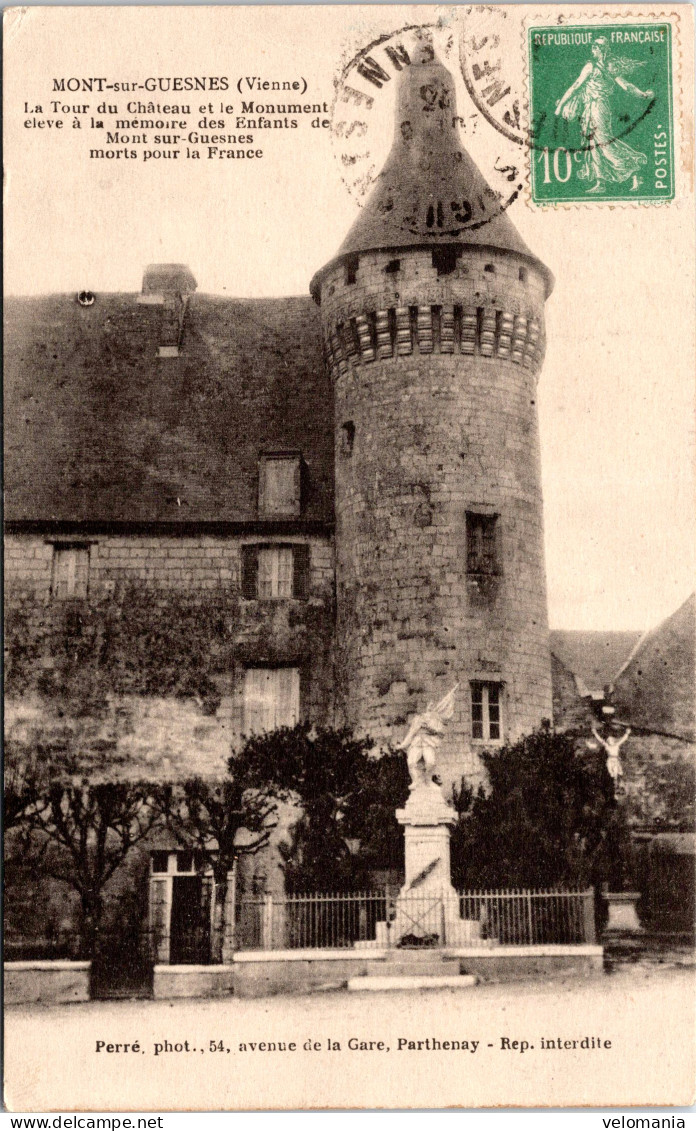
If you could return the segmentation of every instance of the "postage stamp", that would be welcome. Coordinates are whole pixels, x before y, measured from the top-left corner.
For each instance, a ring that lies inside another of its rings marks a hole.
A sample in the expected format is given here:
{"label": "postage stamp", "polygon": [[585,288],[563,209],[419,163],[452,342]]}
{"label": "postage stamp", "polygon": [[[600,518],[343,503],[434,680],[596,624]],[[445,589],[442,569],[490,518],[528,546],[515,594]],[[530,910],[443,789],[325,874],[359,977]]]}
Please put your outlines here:
{"label": "postage stamp", "polygon": [[648,22],[616,25],[536,26],[528,30],[528,55],[530,94],[530,151],[532,200],[537,203],[592,201],[667,200],[674,198],[674,165],[671,30],[670,23]]}

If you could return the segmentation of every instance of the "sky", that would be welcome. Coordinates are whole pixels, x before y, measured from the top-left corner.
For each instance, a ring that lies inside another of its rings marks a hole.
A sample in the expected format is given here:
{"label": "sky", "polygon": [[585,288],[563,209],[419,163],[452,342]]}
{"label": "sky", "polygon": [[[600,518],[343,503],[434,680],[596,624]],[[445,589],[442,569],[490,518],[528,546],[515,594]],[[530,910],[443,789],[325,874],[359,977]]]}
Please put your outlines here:
{"label": "sky", "polygon": [[[433,21],[433,8],[323,8],[257,8],[27,8],[6,14],[5,109],[5,289],[8,294],[139,291],[146,263],[185,262],[192,268],[201,292],[256,297],[306,293],[311,275],[335,254],[361,203],[346,187],[340,146],[331,128],[312,128],[307,114],[297,130],[258,131],[262,160],[90,160],[88,153],[98,133],[89,126],[101,102],[116,103],[123,118],[129,101],[190,104],[190,129],[205,119],[225,117],[224,132],[231,132],[242,100],[281,101],[282,95],[234,90],[239,79],[256,77],[307,82],[301,100],[328,106],[319,120],[333,120],[334,81],[357,50],[409,23]],[[522,198],[507,213],[529,245],[557,280],[546,309],[547,351],[538,393],[550,626],[579,629],[648,629],[670,614],[694,589],[693,422],[694,326],[693,189],[677,136],[678,189],[675,201],[659,206],[590,204],[544,210]],[[53,80],[72,76],[108,76],[111,81],[140,81],[149,76],[227,76],[230,89],[214,93],[54,93]],[[521,152],[476,115],[451,51],[448,61],[456,77],[459,113],[467,122],[465,142],[483,172]],[[369,121],[365,166],[379,167],[390,142],[394,83],[377,92]],[[522,82],[521,21],[525,10],[518,8],[508,29],[511,82]],[[461,36],[460,13],[440,8],[441,35]],[[64,117],[64,129],[25,127],[25,120]],[[681,73],[688,78],[691,44],[681,44]],[[88,104],[75,129],[73,107]],[[55,98],[71,112],[51,113]]]}

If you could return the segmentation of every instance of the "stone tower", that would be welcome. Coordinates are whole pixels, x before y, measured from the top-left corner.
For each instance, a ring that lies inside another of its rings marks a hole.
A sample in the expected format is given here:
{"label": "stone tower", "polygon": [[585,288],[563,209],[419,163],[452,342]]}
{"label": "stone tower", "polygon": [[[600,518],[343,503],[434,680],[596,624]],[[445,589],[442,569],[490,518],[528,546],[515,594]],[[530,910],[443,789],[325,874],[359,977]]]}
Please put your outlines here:
{"label": "stone tower", "polygon": [[379,741],[400,739],[408,716],[459,683],[455,712],[442,747],[442,777],[451,781],[481,776],[477,751],[530,732],[552,711],[546,597],[536,387],[543,356],[543,309],[552,284],[550,273],[521,240],[502,202],[460,144],[453,78],[426,47],[400,77],[393,147],[369,198],[335,258],[315,275],[311,290],[321,307],[324,340],[335,391],[336,471],[337,695],[344,721]]}

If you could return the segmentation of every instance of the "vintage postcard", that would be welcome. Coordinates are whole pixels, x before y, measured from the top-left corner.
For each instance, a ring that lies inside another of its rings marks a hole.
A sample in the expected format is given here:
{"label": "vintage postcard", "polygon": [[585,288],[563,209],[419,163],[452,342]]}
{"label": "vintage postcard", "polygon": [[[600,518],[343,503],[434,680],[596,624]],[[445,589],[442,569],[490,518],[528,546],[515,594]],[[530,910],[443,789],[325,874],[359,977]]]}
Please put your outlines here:
{"label": "vintage postcard", "polygon": [[5,1104],[13,1112],[672,1106],[694,1102],[694,344],[693,9],[688,3],[607,5],[24,7],[5,10]]}

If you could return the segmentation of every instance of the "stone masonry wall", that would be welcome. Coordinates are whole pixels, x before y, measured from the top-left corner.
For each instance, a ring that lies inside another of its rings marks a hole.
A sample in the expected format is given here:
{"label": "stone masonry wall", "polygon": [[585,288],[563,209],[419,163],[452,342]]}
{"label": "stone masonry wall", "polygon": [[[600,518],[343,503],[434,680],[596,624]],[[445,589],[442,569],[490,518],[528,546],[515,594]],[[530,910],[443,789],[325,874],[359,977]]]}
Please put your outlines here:
{"label": "stone masonry wall", "polygon": [[[59,672],[72,657],[91,671],[106,699],[93,721],[91,739],[108,743],[113,764],[125,773],[146,772],[166,776],[187,773],[219,774],[243,730],[242,678],[246,665],[298,665],[301,675],[301,713],[323,724],[332,722],[333,553],[329,536],[198,536],[104,535],[45,538],[37,535],[9,534],[5,544],[6,670],[7,680],[6,729],[8,737],[25,737],[54,723],[60,688]],[[245,600],[240,591],[241,547],[246,544],[274,543],[310,545],[310,579],[307,599]],[[89,578],[87,599],[57,600],[51,593],[54,546],[89,542]],[[188,676],[178,680],[177,667]]]}
{"label": "stone masonry wall", "polygon": [[[326,276],[321,297],[327,347],[335,385],[336,442],[337,696],[348,720],[378,739],[394,738],[410,714],[460,681],[454,718],[448,726],[442,750],[443,775],[455,781],[463,773],[475,781],[481,774],[472,734],[469,683],[475,679],[503,685],[504,738],[513,740],[552,715],[536,397],[536,383],[542,355],[544,281],[539,271],[520,258],[481,249],[464,249],[453,269],[439,276],[429,249],[362,255],[352,284],[342,263]],[[467,573],[466,511],[496,517],[497,573]]]}

